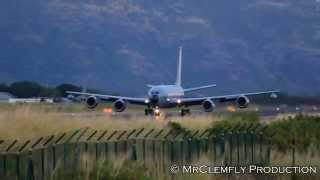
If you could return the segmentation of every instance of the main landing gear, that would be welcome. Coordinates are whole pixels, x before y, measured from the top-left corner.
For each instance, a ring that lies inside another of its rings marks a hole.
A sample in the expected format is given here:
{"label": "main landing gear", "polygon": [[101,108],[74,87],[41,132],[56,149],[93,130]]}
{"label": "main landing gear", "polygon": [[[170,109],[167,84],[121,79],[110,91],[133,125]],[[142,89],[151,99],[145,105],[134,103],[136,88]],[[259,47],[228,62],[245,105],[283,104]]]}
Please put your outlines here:
{"label": "main landing gear", "polygon": [[190,115],[190,109],[182,108],[184,109],[180,109],[182,110],[180,112],[181,116]]}
{"label": "main landing gear", "polygon": [[147,116],[153,114],[153,109],[149,108],[147,109],[145,109],[145,115]]}

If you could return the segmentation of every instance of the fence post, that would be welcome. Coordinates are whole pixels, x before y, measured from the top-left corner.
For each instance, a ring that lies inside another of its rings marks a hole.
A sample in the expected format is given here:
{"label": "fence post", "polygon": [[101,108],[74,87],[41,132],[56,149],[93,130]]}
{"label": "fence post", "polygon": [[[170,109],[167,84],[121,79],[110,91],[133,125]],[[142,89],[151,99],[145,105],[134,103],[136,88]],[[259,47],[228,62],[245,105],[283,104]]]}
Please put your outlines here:
{"label": "fence post", "polygon": [[263,133],[259,133],[260,138],[259,139],[260,143],[259,141],[259,151],[260,163],[263,163]]}
{"label": "fence post", "polygon": [[44,163],[44,159],[45,161],[44,157],[45,159],[44,154],[44,150],[42,147],[41,152],[41,176],[43,180],[45,176],[45,168],[44,165],[45,167]]}
{"label": "fence post", "polygon": [[152,160],[155,161],[156,161],[156,157],[155,146],[155,141],[153,138],[152,143]]}
{"label": "fence post", "polygon": [[170,164],[175,161],[174,154],[174,145],[173,140],[170,140]]}
{"label": "fence post", "polygon": [[251,163],[254,164],[255,159],[254,158],[255,150],[254,145],[255,147],[254,138],[254,133],[252,132],[250,132],[251,138]]}
{"label": "fence post", "polygon": [[114,141],[114,151],[115,159],[119,158],[118,157],[118,141],[116,141],[118,140]]}
{"label": "fence post", "polygon": [[16,155],[16,167],[17,179],[20,179],[20,157],[18,153]]}
{"label": "fence post", "polygon": [[130,160],[135,161],[137,160],[137,153],[135,140],[132,140],[131,152],[130,156]]}
{"label": "fence post", "polygon": [[269,136],[266,140],[267,140],[267,147],[268,145],[267,152],[268,164],[271,164],[271,152],[273,147],[272,144],[272,138],[276,133],[275,132],[270,135]]}
{"label": "fence post", "polygon": [[296,162],[295,164],[295,158],[296,160],[295,156],[296,148],[295,150],[296,146],[296,144],[295,135],[292,140],[292,166],[295,166]]}
{"label": "fence post", "polygon": [[95,158],[97,163],[99,160],[99,154],[98,149],[99,151],[98,146],[98,142],[95,142]]}
{"label": "fence post", "polygon": [[107,161],[109,157],[108,156],[108,150],[109,152],[108,146],[108,142],[106,142],[104,143],[105,147],[105,152],[104,150],[105,156],[105,161]]}
{"label": "fence post", "polygon": [[184,158],[184,140],[181,140],[179,143],[180,148],[180,152],[179,155],[180,153],[180,158],[179,162],[181,163],[185,163]]}
{"label": "fence post", "polygon": [[230,147],[229,135],[228,132],[224,132],[226,133],[223,135],[223,139],[222,143],[223,141],[224,156],[224,166],[227,166],[229,162],[230,157],[229,159],[229,157],[230,153],[228,151]]}
{"label": "fence post", "polygon": [[229,142],[230,143],[229,139],[229,135],[227,131],[225,133],[224,131],[222,138],[223,138],[221,142],[223,143],[224,160],[224,164],[222,165],[227,166],[229,162],[229,152],[228,152],[230,144],[229,146]]}
{"label": "fence post", "polygon": [[231,130],[229,133],[228,131],[229,146],[229,164],[227,165],[232,165],[233,163],[233,147],[234,149],[233,144],[233,133]]}
{"label": "fence post", "polygon": [[161,155],[162,153],[162,158],[161,163],[162,161],[162,167],[163,173],[166,173],[166,161],[165,146],[165,140],[162,140],[161,142],[162,150],[161,148],[162,152]]}
{"label": "fence post", "polygon": [[7,162],[6,154],[3,154],[3,174],[5,178],[7,173],[6,170],[7,172],[7,164],[6,160]]}
{"label": "fence post", "polygon": [[145,158],[146,154],[146,150],[145,147],[146,149],[146,144],[145,139],[142,139],[142,152],[143,164],[145,167],[146,163],[146,156]]}
{"label": "fence post", "polygon": [[193,143],[194,142],[196,146],[196,149],[197,159],[200,159],[200,150],[201,146],[200,141],[199,139],[194,139]]}
{"label": "fence post", "polygon": [[267,141],[267,147],[268,145],[267,150],[267,164],[269,165],[271,162],[271,148],[272,148],[270,140]]}
{"label": "fence post", "polygon": [[187,161],[189,164],[192,160],[192,139],[190,139],[192,138],[188,139],[187,144]]}
{"label": "fence post", "polygon": [[247,129],[243,135],[244,147],[243,146],[244,150],[244,155],[245,165],[247,165],[248,161],[248,151],[247,147],[248,143],[248,132]]}
{"label": "fence post", "polygon": [[236,139],[237,143],[236,141],[237,147],[237,166],[240,166],[240,138],[241,134],[238,130],[236,134]]}
{"label": "fence post", "polygon": [[217,148],[216,150],[217,146],[217,142],[215,141],[217,141],[217,137],[215,135],[212,139],[212,143],[213,155],[213,159],[215,164],[217,160]]}
{"label": "fence post", "polygon": [[[85,156],[87,156],[88,156],[88,143],[86,142],[84,143],[85,147],[85,154],[84,152]],[[87,171],[88,167],[88,158],[86,157],[85,159],[85,168]]]}
{"label": "fence post", "polygon": [[53,159],[53,171],[56,167],[56,148],[54,144],[52,147],[52,151],[53,155],[52,153]]}
{"label": "fence post", "polygon": [[35,180],[34,171],[34,167],[32,159],[32,153],[33,152],[29,151],[28,156],[28,165],[27,176],[27,180]]}

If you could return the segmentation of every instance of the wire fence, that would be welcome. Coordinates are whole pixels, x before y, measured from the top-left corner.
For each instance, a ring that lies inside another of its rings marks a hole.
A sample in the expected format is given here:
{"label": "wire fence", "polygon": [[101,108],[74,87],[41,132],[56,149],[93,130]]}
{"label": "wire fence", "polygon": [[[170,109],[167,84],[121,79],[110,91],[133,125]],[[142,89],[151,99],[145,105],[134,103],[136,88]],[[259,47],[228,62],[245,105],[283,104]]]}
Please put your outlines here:
{"label": "wire fence", "polygon": [[223,166],[231,165],[235,166],[246,165],[268,165],[270,162],[270,156],[271,146],[266,134],[264,134],[263,128],[251,127],[244,128],[240,127],[221,132],[217,132],[209,129],[189,131],[185,130],[163,129],[138,129],[119,131],[99,131],[89,128],[81,129],[56,135],[48,136],[22,142],[16,140],[12,141],[0,141],[0,179],[15,179],[40,180],[51,179],[58,168],[67,169],[70,171],[77,171],[89,168],[96,164],[99,160],[106,161],[113,161],[119,159],[125,159],[142,162],[146,166],[150,166],[155,167],[160,173],[168,173],[168,166],[173,163],[179,164],[196,162],[204,156],[211,164]]}

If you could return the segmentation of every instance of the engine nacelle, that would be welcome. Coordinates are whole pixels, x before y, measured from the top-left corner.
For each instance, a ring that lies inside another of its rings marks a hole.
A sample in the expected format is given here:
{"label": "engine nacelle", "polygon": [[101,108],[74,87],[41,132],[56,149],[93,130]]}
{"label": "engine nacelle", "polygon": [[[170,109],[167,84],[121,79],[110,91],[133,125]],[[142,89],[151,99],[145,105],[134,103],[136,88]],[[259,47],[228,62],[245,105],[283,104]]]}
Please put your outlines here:
{"label": "engine nacelle", "polygon": [[215,106],[214,102],[212,100],[208,99],[209,100],[205,100],[202,104],[203,107],[205,112],[212,112],[214,110]]}
{"label": "engine nacelle", "polygon": [[99,101],[97,97],[93,96],[89,96],[86,100],[86,104],[89,109],[93,109],[93,108],[97,107],[97,106],[99,103]]}
{"label": "engine nacelle", "polygon": [[116,112],[122,112],[126,109],[127,105],[128,104],[124,101],[122,100],[118,100],[113,103],[114,109]]}
{"label": "engine nacelle", "polygon": [[241,96],[237,98],[236,102],[239,108],[247,108],[250,102],[249,98],[246,96]]}

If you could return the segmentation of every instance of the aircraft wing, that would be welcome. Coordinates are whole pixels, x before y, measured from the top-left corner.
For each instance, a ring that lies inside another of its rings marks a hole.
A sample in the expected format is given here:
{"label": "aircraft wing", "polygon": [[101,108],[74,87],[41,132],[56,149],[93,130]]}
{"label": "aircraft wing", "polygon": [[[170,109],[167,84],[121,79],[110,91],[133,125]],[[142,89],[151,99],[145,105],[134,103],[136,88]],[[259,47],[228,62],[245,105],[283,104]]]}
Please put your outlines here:
{"label": "aircraft wing", "polygon": [[272,98],[273,97],[276,97],[276,94],[274,94],[279,92],[279,90],[274,90],[276,91],[266,91],[260,92],[246,93],[236,94],[217,96],[206,97],[192,98],[185,98],[179,99],[180,101],[180,105],[185,105],[189,106],[194,105],[201,105],[203,102],[204,101],[209,99],[213,101],[224,102],[226,102],[235,101],[238,97],[243,96],[253,96],[257,95],[270,94]]}
{"label": "aircraft wing", "polygon": [[68,91],[65,93],[75,95],[93,96],[94,96],[98,98],[103,101],[106,101],[113,102],[120,99],[124,100],[132,104],[142,105],[146,105],[148,103],[148,99],[146,98],[127,97],[119,96],[107,95],[92,93],[86,93],[80,92]]}
{"label": "aircraft wing", "polygon": [[189,92],[201,90],[201,89],[205,89],[214,87],[218,86],[215,84],[210,85],[203,86],[192,88],[184,89],[184,92]]}

